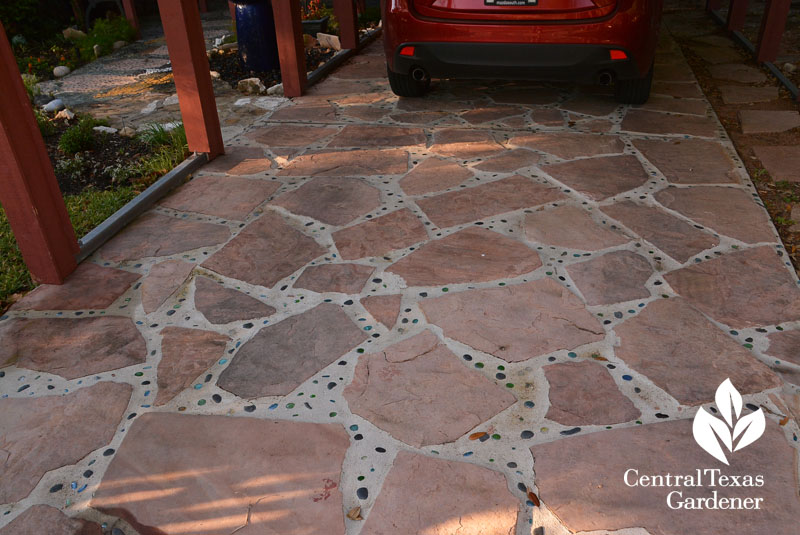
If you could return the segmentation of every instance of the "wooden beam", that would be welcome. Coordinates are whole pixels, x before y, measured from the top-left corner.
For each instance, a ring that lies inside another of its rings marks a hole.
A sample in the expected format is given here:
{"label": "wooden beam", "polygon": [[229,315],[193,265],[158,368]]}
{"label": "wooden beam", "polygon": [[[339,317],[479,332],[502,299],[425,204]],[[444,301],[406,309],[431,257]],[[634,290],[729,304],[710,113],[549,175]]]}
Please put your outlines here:
{"label": "wooden beam", "polygon": [[125,16],[136,31],[136,36],[138,40],[141,36],[140,25],[135,7],[134,0],[123,0],[123,7],[125,12]]}
{"label": "wooden beam", "polygon": [[158,0],[159,8],[172,67],[182,117],[190,151],[207,153],[210,160],[224,153],[224,147],[212,84],[197,0]]}
{"label": "wooden beam", "polygon": [[302,32],[300,0],[274,0],[272,4],[276,33],[281,73],[284,95],[288,97],[297,97],[302,95],[307,85],[307,76],[304,45]]}
{"label": "wooden beam", "polygon": [[732,32],[737,31],[741,31],[744,25],[746,19],[749,1],[747,0],[731,0],[730,8],[729,8],[727,20],[727,30]]}
{"label": "wooden beam", "polygon": [[76,268],[75,254],[80,250],[43,140],[32,111],[13,53],[2,25],[0,25],[0,94],[4,95],[0,100],[0,199],[25,262],[34,280],[40,283],[59,284]]}
{"label": "wooden beam", "polygon": [[339,24],[340,36],[341,45],[343,49],[354,49],[358,48],[359,41],[358,22],[354,0],[334,0],[334,13]]}
{"label": "wooden beam", "polygon": [[787,20],[790,8],[791,0],[767,0],[758,37],[756,56],[758,62],[775,62],[777,59],[781,40],[784,33]]}

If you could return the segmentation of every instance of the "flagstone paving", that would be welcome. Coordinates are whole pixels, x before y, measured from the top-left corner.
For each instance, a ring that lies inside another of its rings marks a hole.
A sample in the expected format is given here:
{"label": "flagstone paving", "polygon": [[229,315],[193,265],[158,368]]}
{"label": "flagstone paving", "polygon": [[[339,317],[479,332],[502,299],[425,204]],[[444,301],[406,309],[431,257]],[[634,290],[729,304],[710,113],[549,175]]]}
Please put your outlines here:
{"label": "flagstone paving", "polygon": [[[531,83],[437,81],[424,99],[397,99],[387,87],[380,43],[371,45],[303,97],[218,100],[228,151],[106,244],[60,287],[41,286],[0,318],[0,534],[54,533],[68,535],[307,534],[565,535],[578,532],[654,535],[719,531],[794,535],[800,510],[797,479],[800,389],[800,286],[740,160],[667,30],[657,57],[655,95],[645,107],[618,106],[606,91]],[[767,429],[761,440],[729,455],[730,467],[708,455],[692,438],[692,419],[701,407],[712,416],[726,409],[714,393],[727,378],[743,396],[742,417],[762,409]],[[764,474],[761,487],[629,487],[624,473],[693,475],[703,467],[729,475]],[[670,489],[688,496],[763,497],[763,508],[751,511],[671,511],[666,502]],[[719,64],[711,72],[724,78],[754,77],[752,72]],[[681,25],[672,31],[709,33],[714,25]]]}

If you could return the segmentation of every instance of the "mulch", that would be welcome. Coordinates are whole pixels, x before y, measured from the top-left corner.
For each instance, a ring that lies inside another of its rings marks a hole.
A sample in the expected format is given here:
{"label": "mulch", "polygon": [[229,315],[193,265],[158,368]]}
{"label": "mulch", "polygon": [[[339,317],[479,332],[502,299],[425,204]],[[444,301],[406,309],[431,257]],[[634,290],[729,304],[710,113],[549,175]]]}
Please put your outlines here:
{"label": "mulch", "polygon": [[[235,89],[239,81],[249,78],[259,78],[267,88],[282,82],[281,74],[279,69],[265,72],[252,71],[244,67],[237,50],[221,50],[210,55],[209,61],[211,70],[219,73],[221,79]],[[314,47],[306,49],[306,63],[308,71],[313,71],[334,56],[336,51],[328,48]]]}

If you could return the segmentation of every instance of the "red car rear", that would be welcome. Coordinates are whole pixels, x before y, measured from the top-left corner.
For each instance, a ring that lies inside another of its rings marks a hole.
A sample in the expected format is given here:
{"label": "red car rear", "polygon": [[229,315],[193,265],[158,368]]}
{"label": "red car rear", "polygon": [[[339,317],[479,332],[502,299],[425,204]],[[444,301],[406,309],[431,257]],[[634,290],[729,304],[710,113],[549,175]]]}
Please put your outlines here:
{"label": "red car rear", "polygon": [[399,96],[422,96],[429,86],[431,78],[525,79],[614,84],[617,99],[626,103],[644,103],[649,96],[663,0],[383,0],[384,47],[392,90]]}

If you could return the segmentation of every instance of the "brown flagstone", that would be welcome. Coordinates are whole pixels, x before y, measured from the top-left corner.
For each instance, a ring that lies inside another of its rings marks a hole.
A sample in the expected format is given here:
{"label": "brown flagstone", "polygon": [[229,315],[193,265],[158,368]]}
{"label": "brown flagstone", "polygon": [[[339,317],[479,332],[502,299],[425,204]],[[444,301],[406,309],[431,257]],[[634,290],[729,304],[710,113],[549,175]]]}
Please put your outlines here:
{"label": "brown flagstone", "polygon": [[254,175],[262,173],[270,169],[272,162],[265,154],[263,148],[240,146],[226,146],[226,153],[216,158],[202,168],[202,173],[221,173],[231,175]]}
{"label": "brown flagstone", "polygon": [[296,190],[284,194],[271,203],[296,214],[310,217],[331,225],[344,225],[380,206],[380,191],[374,187],[357,178],[333,177],[317,177],[306,182]]}
{"label": "brown flagstone", "polygon": [[756,86],[723,85],[718,87],[722,97],[724,104],[746,104],[758,102],[767,102],[778,99],[779,95],[778,87],[774,86],[764,86],[762,87]]}
{"label": "brown flagstone", "polygon": [[611,96],[603,95],[588,95],[582,94],[560,105],[561,109],[586,115],[599,116],[606,116],[613,112],[619,107],[619,103]]}
{"label": "brown flagstone", "polygon": [[301,288],[321,293],[326,292],[338,292],[348,294],[356,294],[360,292],[375,269],[370,266],[355,264],[323,264],[307,267],[294,284],[294,288]]}
{"label": "brown flagstone", "polygon": [[388,328],[391,329],[395,324],[399,315],[402,298],[402,295],[387,295],[385,296],[369,296],[360,300],[363,307],[378,321]]}
{"label": "brown flagstone", "polygon": [[521,168],[537,164],[540,159],[540,155],[525,149],[514,149],[509,150],[482,162],[474,167],[476,169],[491,172],[513,172]]}
{"label": "brown flagstone", "polygon": [[162,406],[170,401],[183,390],[190,386],[194,379],[211,367],[216,361],[224,355],[228,337],[214,332],[195,329],[176,327],[166,327],[161,331],[162,339],[161,349],[162,355],[158,367],[158,392],[153,405]]}
{"label": "brown flagstone", "polygon": [[282,108],[274,111],[270,117],[270,121],[296,121],[319,122],[331,122],[335,120],[336,116],[334,108],[329,104],[318,105],[296,105]]}
{"label": "brown flagstone", "polygon": [[545,166],[543,170],[559,181],[578,190],[594,200],[601,200],[641,186],[648,181],[649,176],[635,156],[629,155],[621,155],[599,158],[578,160]]}
{"label": "brown flagstone", "polygon": [[200,176],[185,184],[161,202],[161,206],[179,211],[194,212],[219,217],[224,219],[243,220],[260,204],[266,200],[280,188],[281,182],[235,177]]}
{"label": "brown flagstone", "polygon": [[408,169],[408,154],[405,150],[389,149],[385,150],[354,150],[307,153],[292,160],[284,169],[279,172],[279,176],[351,176],[355,177],[391,174],[404,174]]}
{"label": "brown flagstone", "polygon": [[195,265],[179,260],[169,260],[154,265],[141,284],[142,305],[145,313],[150,314],[160,307],[182,284],[188,278]]}
{"label": "brown flagstone", "polygon": [[529,133],[517,135],[510,140],[511,144],[549,153],[563,159],[573,159],[579,157],[621,153],[624,149],[624,144],[617,136],[559,132],[547,133]]}
{"label": "brown flagstone", "polygon": [[401,209],[380,217],[363,222],[351,227],[345,228],[334,232],[332,236],[342,258],[346,260],[351,260],[361,258],[382,256],[393,250],[406,248],[428,238],[423,225],[417,217],[408,209]]}
{"label": "brown flagstone", "polygon": [[308,145],[316,143],[329,136],[339,131],[336,127],[321,127],[305,125],[279,124],[263,128],[252,130],[247,135],[248,138],[268,147],[304,147]]}
{"label": "brown flagstone", "polygon": [[460,114],[461,118],[465,120],[471,124],[476,125],[487,122],[495,122],[508,117],[520,115],[526,113],[526,109],[513,106],[497,106],[493,107],[482,107]]}
{"label": "brown flagstone", "polygon": [[761,70],[741,63],[733,63],[731,64],[713,65],[709,66],[709,71],[712,77],[718,79],[735,81],[743,83],[761,83],[767,81],[767,78]]}
{"label": "brown flagstone", "polygon": [[429,157],[416,166],[404,177],[398,183],[407,195],[420,195],[432,192],[444,190],[458,185],[474,176],[471,171],[454,162],[436,157]]}
{"label": "brown flagstone", "polygon": [[567,271],[587,301],[588,305],[602,305],[641,299],[650,297],[650,293],[644,285],[654,272],[646,259],[639,255],[630,251],[614,251],[591,259],[587,261],[568,266]]}
{"label": "brown flagstone", "polygon": [[622,130],[627,131],[658,134],[685,134],[708,137],[717,137],[717,122],[705,116],[693,116],[662,113],[638,109],[629,109],[621,125]]}
{"label": "brown flagstone", "polygon": [[688,82],[666,81],[654,81],[652,88],[652,93],[659,95],[665,95],[680,98],[703,98],[704,96],[701,89],[695,81]]}
{"label": "brown flagstone", "polygon": [[800,112],[791,110],[740,110],[738,113],[743,134],[766,133],[778,133],[794,129],[800,127]]}
{"label": "brown flagstone", "polygon": [[422,145],[426,144],[426,137],[424,131],[420,128],[413,128],[393,126],[353,125],[348,125],[327,144],[329,148],[351,147],[367,148],[382,147],[400,147]]}
{"label": "brown flagstone", "polygon": [[440,155],[468,159],[491,156],[505,150],[503,146],[498,143],[488,131],[460,128],[449,128],[436,131],[434,135],[434,140],[430,150]]}
{"label": "brown flagstone", "polygon": [[789,330],[772,333],[768,336],[769,346],[765,353],[773,357],[800,365],[800,330]]}
{"label": "brown flagstone", "polygon": [[633,143],[651,163],[655,165],[670,182],[680,184],[723,183],[738,182],[734,162],[723,149],[721,145],[715,142],[695,139],[686,139],[665,141],[636,139]]}
{"label": "brown flagstone", "polygon": [[103,530],[99,524],[78,518],[70,518],[56,508],[46,505],[34,505],[27,509],[10,523],[0,530],[0,535],[103,535]]}
{"label": "brown flagstone", "polygon": [[229,322],[269,316],[275,313],[276,309],[262,302],[255,298],[233,289],[226,288],[219,283],[205,277],[196,277],[195,282],[195,307],[213,324],[224,324]]}
{"label": "brown flagstone", "polygon": [[699,115],[704,116],[708,109],[708,104],[706,100],[702,99],[678,98],[662,95],[651,95],[647,103],[641,105],[637,105],[636,108],[646,110]]}
{"label": "brown flagstone", "polygon": [[779,181],[800,182],[800,147],[794,146],[757,146],[752,148],[755,154],[774,181]]}
{"label": "brown flagstone", "polygon": [[591,217],[588,212],[575,206],[564,205],[550,209],[538,211],[525,216],[524,229],[527,239],[538,243],[579,250],[594,251],[620,245],[630,240],[622,235],[596,223]]}

